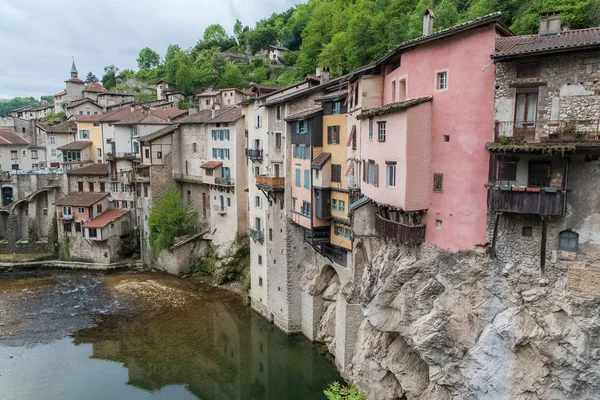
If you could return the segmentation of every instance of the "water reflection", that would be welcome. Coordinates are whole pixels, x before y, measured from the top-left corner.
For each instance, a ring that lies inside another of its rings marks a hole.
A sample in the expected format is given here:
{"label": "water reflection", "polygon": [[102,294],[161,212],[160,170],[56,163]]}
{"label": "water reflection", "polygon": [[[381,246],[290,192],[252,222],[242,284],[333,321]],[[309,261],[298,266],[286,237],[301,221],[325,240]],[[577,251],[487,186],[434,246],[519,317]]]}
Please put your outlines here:
{"label": "water reflection", "polygon": [[[261,399],[324,399],[322,391],[329,382],[340,379],[332,364],[307,341],[299,337],[287,337],[263,319],[240,304],[239,298],[221,290],[205,288],[186,303],[186,307],[158,310],[141,308],[141,312],[98,315],[96,326],[75,331],[73,343],[81,350],[91,348],[90,358],[74,357],[64,362],[79,363],[79,369],[94,371],[90,363],[108,359],[111,370],[126,368],[127,378],[123,379],[122,374],[106,373],[101,376],[86,374],[84,379],[74,379],[69,385],[96,387],[100,380],[109,389],[126,384],[143,390],[137,391],[135,396],[129,393],[127,398],[153,398],[158,394],[168,394],[167,398],[183,398],[185,392],[174,391],[173,385],[187,389],[187,393],[205,400]],[[29,373],[27,366],[21,365],[21,373]],[[7,352],[0,348],[0,357]],[[57,353],[53,357],[62,357]]]}

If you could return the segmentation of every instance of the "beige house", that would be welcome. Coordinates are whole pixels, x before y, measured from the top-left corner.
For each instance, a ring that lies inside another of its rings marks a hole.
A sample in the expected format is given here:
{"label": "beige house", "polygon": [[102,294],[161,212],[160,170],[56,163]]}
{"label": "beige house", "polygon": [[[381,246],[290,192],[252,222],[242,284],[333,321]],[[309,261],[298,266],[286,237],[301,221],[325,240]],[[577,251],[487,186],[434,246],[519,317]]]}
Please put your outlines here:
{"label": "beige house", "polygon": [[93,100],[89,98],[85,98],[80,100],[75,101],[66,106],[66,113],[67,117],[75,115],[93,115],[102,114],[103,108]]}
{"label": "beige house", "polygon": [[65,122],[54,126],[38,123],[36,126],[36,136],[41,137],[39,138],[45,137],[46,149],[45,147],[47,167],[54,168],[60,168],[63,159],[62,152],[58,149],[63,146],[75,141],[77,133],[77,123],[74,121],[67,121]]}
{"label": "beige house", "polygon": [[[39,159],[40,153],[37,149],[33,151],[29,149],[30,143],[22,137],[15,133],[12,129],[5,127],[0,127],[0,171],[13,171],[22,170],[26,171],[34,169],[32,165],[39,163]],[[45,159],[45,153],[42,158]]]}

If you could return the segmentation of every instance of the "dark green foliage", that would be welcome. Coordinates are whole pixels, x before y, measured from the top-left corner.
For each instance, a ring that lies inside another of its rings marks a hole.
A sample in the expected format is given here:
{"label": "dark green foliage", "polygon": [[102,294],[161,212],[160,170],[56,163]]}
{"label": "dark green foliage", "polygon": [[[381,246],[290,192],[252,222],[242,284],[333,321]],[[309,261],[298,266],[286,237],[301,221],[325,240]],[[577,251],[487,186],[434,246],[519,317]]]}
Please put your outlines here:
{"label": "dark green foliage", "polygon": [[149,239],[153,257],[156,260],[161,250],[169,249],[174,243],[174,238],[193,233],[197,217],[197,213],[192,208],[189,204],[184,204],[181,199],[181,190],[174,188],[167,193],[151,207],[148,222],[150,234]]}
{"label": "dark green foliage", "polygon": [[99,81],[97,77],[91,72],[87,72],[89,73],[86,76],[85,83],[90,84],[90,83],[94,83]]}
{"label": "dark green foliage", "polygon": [[365,400],[366,396],[359,391],[355,386],[343,386],[338,382],[334,382],[329,385],[328,389],[324,390],[325,397],[329,400]]}
{"label": "dark green foliage", "polygon": [[49,114],[44,118],[44,122],[51,125],[55,125],[61,123],[62,119],[67,117],[65,111],[61,111],[57,113],[53,112]]}
{"label": "dark green foliage", "polygon": [[15,97],[15,98],[4,100],[6,99],[0,99],[0,117],[4,116],[9,115],[11,110],[27,106],[32,106],[41,104],[35,98],[31,97],[22,98],[20,97]]}
{"label": "dark green foliage", "polygon": [[159,54],[148,47],[142,49],[139,54],[137,60],[139,70],[150,70],[156,68],[160,65],[160,58]]}
{"label": "dark green foliage", "polygon": [[113,65],[109,65],[104,68],[104,73],[102,77],[102,82],[103,86],[107,89],[112,89],[116,86],[117,82],[117,75],[119,72],[119,68],[118,68]]}
{"label": "dark green foliage", "polygon": [[70,241],[69,236],[65,233],[63,241],[64,247],[64,253],[65,261],[71,261],[70,245]]}

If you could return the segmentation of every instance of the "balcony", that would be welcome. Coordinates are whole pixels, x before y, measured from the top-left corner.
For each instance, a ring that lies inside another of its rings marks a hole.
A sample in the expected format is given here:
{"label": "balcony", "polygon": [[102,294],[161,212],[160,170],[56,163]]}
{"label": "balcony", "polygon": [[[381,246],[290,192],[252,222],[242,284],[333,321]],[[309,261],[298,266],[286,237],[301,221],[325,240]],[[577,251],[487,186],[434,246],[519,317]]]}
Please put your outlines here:
{"label": "balcony", "polygon": [[264,241],[264,231],[255,229],[254,228],[250,228],[248,231],[248,236],[255,242],[259,241],[257,242],[263,243]]}
{"label": "balcony", "polygon": [[505,212],[523,214],[534,214],[548,216],[560,216],[564,215],[566,200],[566,192],[558,188],[529,188],[522,190],[510,190],[493,187],[488,190],[488,204],[492,212]]}
{"label": "balcony", "polygon": [[204,183],[203,177],[201,176],[193,175],[178,173],[173,173],[173,178],[177,181],[188,183],[197,183],[199,184]]}
{"label": "balcony", "polygon": [[261,149],[246,149],[246,157],[251,160],[256,161],[254,160],[259,161],[263,159],[263,150]]}
{"label": "balcony", "polygon": [[141,160],[141,155],[137,153],[127,152],[118,152],[114,153],[110,152],[106,152],[108,153],[105,153],[105,159],[108,160],[124,159],[127,160]]}
{"label": "balcony", "polygon": [[261,175],[257,175],[255,179],[256,186],[260,189],[272,191],[283,191],[285,187],[285,177],[273,177]]}
{"label": "balcony", "polygon": [[214,183],[215,185],[228,186],[234,186],[234,179],[227,177],[226,178],[220,177],[215,177],[214,179]]}
{"label": "balcony", "polygon": [[73,215],[71,214],[61,214],[61,218],[64,220],[73,220]]}
{"label": "balcony", "polygon": [[503,144],[518,143],[560,144],[571,143],[595,143],[600,144],[600,120],[583,120],[571,118],[570,119],[558,120],[513,121],[496,121],[494,128],[494,137],[495,141]]}
{"label": "balcony", "polygon": [[426,225],[420,225],[410,226],[399,222],[395,222],[382,217],[378,214],[376,214],[376,230],[379,235],[390,238],[402,244],[413,245],[421,244],[425,241]]}
{"label": "balcony", "polygon": [[221,215],[225,215],[227,212],[227,208],[223,206],[222,208],[220,205],[214,205],[213,208],[213,210],[217,213]]}
{"label": "balcony", "polygon": [[311,229],[304,229],[304,240],[314,244],[325,243],[330,243],[330,229],[329,225],[324,227],[314,227]]}

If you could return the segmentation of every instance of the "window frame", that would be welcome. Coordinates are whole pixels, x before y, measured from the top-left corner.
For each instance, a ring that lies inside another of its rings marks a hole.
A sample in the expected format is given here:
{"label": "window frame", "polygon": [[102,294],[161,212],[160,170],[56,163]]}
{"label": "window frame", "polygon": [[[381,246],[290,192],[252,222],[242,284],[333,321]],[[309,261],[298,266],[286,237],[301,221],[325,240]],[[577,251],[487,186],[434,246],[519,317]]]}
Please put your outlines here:
{"label": "window frame", "polygon": [[[441,91],[447,91],[449,87],[449,73],[448,69],[445,69],[441,70],[435,71],[435,90],[436,92]],[[443,86],[442,84],[443,81]]]}
{"label": "window frame", "polygon": [[386,141],[387,131],[387,121],[377,121],[378,128],[377,130],[378,134],[377,139],[378,142],[384,142]]}

